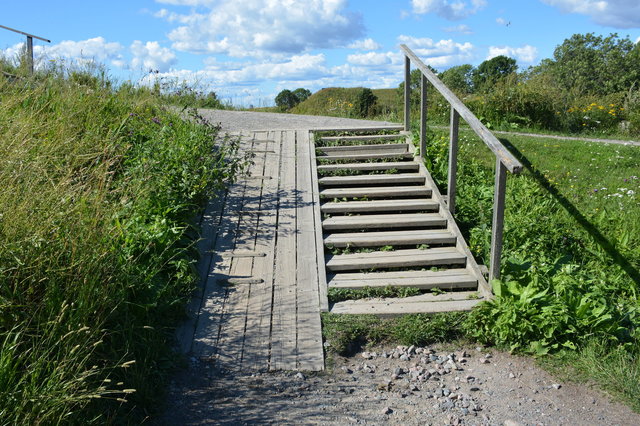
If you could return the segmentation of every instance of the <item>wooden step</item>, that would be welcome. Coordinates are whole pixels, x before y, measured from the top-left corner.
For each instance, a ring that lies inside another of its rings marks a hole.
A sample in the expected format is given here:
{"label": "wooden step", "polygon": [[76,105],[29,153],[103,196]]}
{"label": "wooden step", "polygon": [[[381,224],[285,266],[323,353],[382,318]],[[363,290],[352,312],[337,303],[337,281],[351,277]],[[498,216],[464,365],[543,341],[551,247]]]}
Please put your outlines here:
{"label": "wooden step", "polygon": [[320,155],[316,157],[318,160],[331,161],[356,161],[360,160],[364,161],[369,160],[400,159],[413,159],[415,154],[407,152],[408,153],[369,153],[357,154],[345,155],[341,154],[331,155]]}
{"label": "wooden step", "polygon": [[391,186],[389,187],[361,187],[339,188],[331,188],[322,190],[319,194],[321,198],[355,198],[368,197],[372,198],[393,197],[405,197],[418,196],[427,197],[431,196],[432,190],[424,186]]}
{"label": "wooden step", "polygon": [[328,214],[345,213],[367,213],[391,211],[438,211],[439,207],[439,202],[426,199],[395,199],[393,200],[352,201],[340,202],[330,202],[324,203],[321,207],[321,211]]}
{"label": "wooden step", "polygon": [[403,287],[414,287],[424,289],[439,288],[443,289],[466,288],[477,288],[478,280],[466,269],[445,269],[447,270],[433,271],[427,270],[425,271],[417,270],[362,273],[339,273],[334,275],[328,283],[329,288],[360,289],[367,287],[377,288],[390,286]]}
{"label": "wooden step", "polygon": [[345,176],[338,176],[324,177],[319,179],[319,184],[325,186],[341,186],[371,184],[369,185],[387,184],[391,185],[412,184],[425,184],[425,176],[418,173],[407,173],[405,174],[389,174],[367,175]]}
{"label": "wooden step", "polygon": [[348,230],[386,228],[432,227],[442,227],[446,226],[446,221],[439,213],[413,213],[409,214],[394,214],[374,215],[352,216],[339,216],[326,219],[322,222],[322,226],[325,231]]}
{"label": "wooden step", "polygon": [[475,292],[446,292],[448,293],[438,295],[426,294],[404,298],[370,299],[366,299],[346,301],[336,303],[330,306],[330,312],[337,314],[371,314],[384,317],[403,315],[410,313],[430,313],[460,311],[468,311],[484,300],[475,298],[479,294]]}
{"label": "wooden step", "polygon": [[409,171],[415,171],[419,170],[419,164],[413,161],[406,161],[402,162],[393,162],[371,163],[353,163],[331,164],[318,165],[317,169],[320,172],[326,172],[342,170],[365,171],[384,171],[388,170]]}
{"label": "wooden step", "polygon": [[451,244],[455,244],[456,238],[450,231],[444,230],[432,230],[410,230],[371,232],[344,233],[332,234],[323,240],[325,245],[335,247],[371,247],[392,245],[416,245],[425,244],[430,245]]}
{"label": "wooden step", "polygon": [[390,251],[378,251],[367,253],[357,253],[331,256],[326,263],[327,270],[334,272],[337,271],[360,270],[390,268],[425,267],[439,265],[464,265],[466,262],[466,256],[458,251],[455,247],[445,247],[441,248],[432,248],[424,250],[415,249]]}
{"label": "wooden step", "polygon": [[409,144],[405,143],[395,143],[393,144],[384,144],[362,145],[331,146],[327,147],[319,147],[317,148],[320,152],[333,155],[344,154],[359,154],[370,153],[393,152],[405,153],[409,151]]}
{"label": "wooden step", "polygon": [[321,137],[321,141],[327,142],[342,141],[362,141],[385,140],[394,140],[402,138],[404,139],[405,137],[404,135],[396,134],[392,134],[388,135],[361,135],[341,136],[337,136]]}

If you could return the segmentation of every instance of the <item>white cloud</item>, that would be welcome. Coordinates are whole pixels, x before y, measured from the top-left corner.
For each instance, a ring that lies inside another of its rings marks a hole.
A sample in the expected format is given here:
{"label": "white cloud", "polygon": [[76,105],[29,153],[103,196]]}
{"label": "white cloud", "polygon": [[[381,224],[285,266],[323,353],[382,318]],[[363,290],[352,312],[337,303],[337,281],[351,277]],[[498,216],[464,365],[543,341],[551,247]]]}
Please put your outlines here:
{"label": "white cloud", "polygon": [[460,25],[443,28],[444,31],[447,32],[454,33],[458,33],[468,35],[473,34],[473,32],[469,26],[465,24],[460,24]]}
{"label": "white cloud", "polygon": [[382,48],[382,46],[370,38],[365,39],[357,41],[348,45],[347,47],[351,49],[364,50],[378,50]]}
{"label": "white cloud", "polygon": [[302,53],[315,48],[323,48],[343,46],[360,37],[365,32],[361,16],[346,10],[348,0],[163,0],[162,2],[177,5],[202,6],[186,14],[179,15],[161,11],[156,14],[172,22],[176,21],[183,24],[168,33],[174,49],[198,53],[222,53],[236,57],[271,57]]}
{"label": "white cloud", "polygon": [[546,4],[557,7],[561,10],[568,13],[575,13],[590,16],[593,21],[598,24],[618,28],[640,28],[640,3],[636,0],[541,0]]}
{"label": "white cloud", "polygon": [[397,63],[400,56],[400,53],[390,52],[385,53],[371,52],[350,55],[347,57],[347,61],[352,64],[360,66],[372,66],[377,67],[382,66],[389,65],[393,63]]}
{"label": "white cloud", "polygon": [[450,20],[458,20],[463,19],[471,15],[476,13],[481,9],[485,7],[487,3],[486,0],[456,0],[452,1],[448,0],[412,0],[413,12],[417,14],[421,14],[434,13],[443,18]]}
{"label": "white cloud", "polygon": [[475,48],[470,42],[461,43],[457,43],[450,39],[446,40],[435,41],[429,38],[416,38],[402,35],[398,37],[398,41],[405,44],[413,50],[415,54],[421,58],[426,63],[434,67],[445,67],[460,64],[471,61]]}
{"label": "white cloud", "polygon": [[636,44],[639,43],[640,43],[640,38],[639,36],[636,40]]}
{"label": "white cloud", "polygon": [[529,45],[527,45],[520,47],[516,48],[508,46],[489,46],[489,53],[486,59],[490,59],[502,55],[514,58],[521,62],[526,63],[532,63],[536,61],[538,52],[537,48]]}
{"label": "white cloud", "polygon": [[500,17],[496,18],[496,23],[503,26],[507,24],[507,22],[504,18]]}
{"label": "white cloud", "polygon": [[143,68],[145,71],[150,70],[167,71],[176,61],[176,55],[169,48],[161,47],[157,41],[147,41],[144,45],[140,40],[135,40],[130,47],[133,57],[131,64],[133,69]]}

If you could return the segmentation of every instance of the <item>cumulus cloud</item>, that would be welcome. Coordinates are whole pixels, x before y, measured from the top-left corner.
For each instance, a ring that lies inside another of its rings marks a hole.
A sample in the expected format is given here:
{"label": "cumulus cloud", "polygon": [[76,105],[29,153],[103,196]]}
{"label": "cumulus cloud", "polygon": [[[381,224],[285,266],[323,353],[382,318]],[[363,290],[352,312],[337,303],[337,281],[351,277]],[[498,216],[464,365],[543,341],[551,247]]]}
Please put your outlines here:
{"label": "cumulus cloud", "polygon": [[382,46],[370,38],[365,39],[357,41],[348,45],[347,47],[351,49],[363,50],[367,50],[371,51],[374,50],[378,50],[382,48]]}
{"label": "cumulus cloud", "polygon": [[434,67],[443,67],[461,64],[470,61],[473,57],[475,48],[470,42],[458,43],[450,39],[435,41],[429,38],[417,38],[403,35],[398,37],[399,42],[405,44],[409,47],[422,59],[428,64]]}
{"label": "cumulus cloud", "polygon": [[263,57],[301,53],[317,48],[344,46],[363,35],[364,29],[361,15],[346,10],[347,0],[242,0],[161,0],[165,3],[177,5],[200,6],[186,14],[180,14],[160,11],[156,15],[172,22],[178,22],[182,24],[168,34],[174,49],[197,53],[225,54],[236,57]]}
{"label": "cumulus cloud", "polygon": [[170,49],[163,47],[156,41],[148,41],[143,44],[140,40],[135,40],[130,47],[133,57],[131,64],[133,69],[143,68],[146,70],[150,70],[167,71],[176,61],[176,55]]}
{"label": "cumulus cloud", "polygon": [[500,17],[499,17],[497,18],[496,19],[496,23],[499,25],[503,26],[507,24],[508,23],[504,18]]}
{"label": "cumulus cloud", "polygon": [[497,56],[503,55],[514,58],[521,62],[526,63],[532,63],[536,61],[538,52],[537,48],[529,45],[526,45],[521,47],[499,46],[489,46],[489,53],[486,59],[491,59]]}
{"label": "cumulus cloud", "polygon": [[561,10],[568,13],[576,13],[590,16],[593,21],[599,25],[608,26],[616,28],[640,28],[640,3],[636,0],[541,0],[546,4],[557,7]]}
{"label": "cumulus cloud", "polygon": [[394,63],[398,63],[398,59],[400,58],[400,54],[393,52],[382,53],[374,52],[368,52],[366,53],[349,55],[346,60],[351,64],[368,67],[376,67],[390,65]]}
{"label": "cumulus cloud", "polygon": [[486,0],[453,0],[412,0],[413,12],[417,14],[421,14],[434,13],[439,16],[448,20],[458,20],[463,19],[477,12],[486,6]]}
{"label": "cumulus cloud", "polygon": [[460,24],[460,25],[442,28],[446,32],[454,33],[458,33],[468,35],[472,34],[473,32],[469,26],[465,24]]}

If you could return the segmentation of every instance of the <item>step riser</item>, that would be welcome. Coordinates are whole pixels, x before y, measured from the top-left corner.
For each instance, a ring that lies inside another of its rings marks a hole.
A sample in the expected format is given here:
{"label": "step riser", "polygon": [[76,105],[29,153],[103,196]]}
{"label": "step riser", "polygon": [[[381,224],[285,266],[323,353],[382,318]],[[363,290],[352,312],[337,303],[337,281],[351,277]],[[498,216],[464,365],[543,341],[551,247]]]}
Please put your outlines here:
{"label": "step riser", "polygon": [[338,248],[352,247],[356,248],[367,247],[398,246],[415,246],[424,244],[429,245],[450,245],[455,244],[456,238],[452,236],[432,237],[422,238],[420,237],[390,238],[385,241],[376,240],[354,239],[345,238],[338,235],[324,239],[325,245]]}
{"label": "step riser", "polygon": [[371,280],[356,282],[354,280],[338,281],[331,280],[328,284],[329,288],[333,288],[357,290],[368,288],[384,288],[389,286],[398,287],[407,287],[423,289],[431,289],[435,288],[444,289],[468,289],[477,287],[477,280],[468,277],[446,281],[448,280],[438,277],[430,280],[426,279],[418,280],[414,279],[400,280]]}
{"label": "step riser", "polygon": [[411,197],[430,197],[432,192],[431,189],[418,186],[415,188],[396,188],[395,190],[387,188],[378,188],[372,187],[365,190],[360,190],[352,188],[338,189],[329,189],[320,191],[320,199],[347,198],[388,198]]}
{"label": "step riser", "polygon": [[446,225],[446,220],[442,219],[435,219],[433,220],[407,221],[403,223],[396,222],[362,223],[327,223],[323,222],[323,229],[326,231],[354,230],[379,229],[384,228],[395,229],[408,228],[427,227],[434,228],[439,227],[444,228]]}
{"label": "step riser", "polygon": [[318,161],[360,161],[375,160],[398,159],[413,159],[413,154],[409,153],[403,154],[399,154],[392,153],[388,154],[368,154],[346,155],[333,155],[317,156]]}
{"label": "step riser", "polygon": [[416,163],[410,162],[397,163],[395,162],[390,162],[386,163],[354,163],[319,165],[318,170],[319,173],[326,172],[331,172],[341,170],[368,171],[384,171],[388,170],[409,171],[418,171],[419,167]]}
{"label": "step riser", "polygon": [[394,144],[361,145],[333,146],[316,148],[321,153],[334,155],[351,153],[351,152],[359,154],[374,153],[378,154],[387,152],[388,151],[406,153],[409,149],[409,145],[405,143],[398,143]]}
{"label": "step riser", "polygon": [[395,259],[386,261],[383,259],[368,261],[364,261],[357,263],[341,264],[330,260],[327,264],[327,270],[334,272],[343,271],[356,271],[374,269],[405,268],[416,267],[429,267],[438,266],[461,265],[465,265],[467,259],[463,257],[448,257],[429,259]]}
{"label": "step riser", "polygon": [[365,176],[361,178],[335,177],[327,177],[319,179],[319,184],[324,187],[332,186],[381,185],[399,185],[414,184],[425,185],[425,178],[420,176]]}
{"label": "step riser", "polygon": [[328,214],[347,213],[374,213],[378,212],[413,211],[439,211],[439,204],[435,202],[427,202],[417,201],[412,203],[411,200],[403,200],[401,201],[394,201],[390,203],[377,202],[328,202],[321,206],[321,211]]}

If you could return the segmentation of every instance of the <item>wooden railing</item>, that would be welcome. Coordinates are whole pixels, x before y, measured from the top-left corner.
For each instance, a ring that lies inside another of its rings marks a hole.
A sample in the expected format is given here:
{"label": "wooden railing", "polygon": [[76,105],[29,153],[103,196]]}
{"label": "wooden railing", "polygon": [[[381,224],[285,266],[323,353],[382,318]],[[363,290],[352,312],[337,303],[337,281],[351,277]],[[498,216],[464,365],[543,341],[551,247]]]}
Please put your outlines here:
{"label": "wooden railing", "polygon": [[402,44],[401,48],[405,56],[405,86],[404,125],[405,131],[410,131],[410,97],[411,93],[410,80],[411,63],[421,71],[420,135],[420,157],[424,158],[426,150],[427,109],[427,85],[429,81],[451,106],[450,121],[450,136],[448,176],[447,206],[453,215],[455,210],[459,120],[461,116],[470,127],[494,154],[496,159],[494,200],[489,276],[489,280],[500,278],[500,265],[503,237],[505,196],[506,186],[506,170],[516,175],[522,171],[523,166],[489,130],[480,121],[463,103],[460,99],[443,84],[437,77],[406,45]]}
{"label": "wooden railing", "polygon": [[2,25],[0,25],[0,29],[1,28],[21,34],[26,36],[26,52],[27,68],[32,75],[34,71],[34,65],[33,42],[33,38],[39,39],[48,43],[51,43],[51,41],[47,39],[31,34]]}

